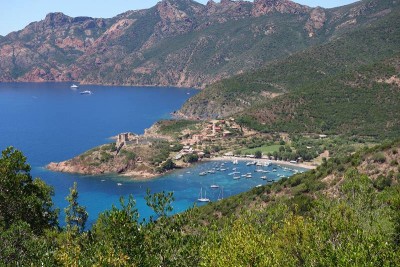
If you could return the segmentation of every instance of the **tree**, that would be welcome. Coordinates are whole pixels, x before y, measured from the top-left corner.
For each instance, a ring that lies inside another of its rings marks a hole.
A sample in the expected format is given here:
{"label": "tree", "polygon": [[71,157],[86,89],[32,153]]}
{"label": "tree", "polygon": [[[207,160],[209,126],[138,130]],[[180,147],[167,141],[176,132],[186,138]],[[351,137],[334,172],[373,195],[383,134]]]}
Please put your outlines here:
{"label": "tree", "polygon": [[183,159],[184,162],[188,163],[192,163],[197,162],[199,158],[197,154],[189,154],[187,155],[186,155]]}
{"label": "tree", "polygon": [[256,151],[255,152],[255,158],[261,158],[262,156],[262,152],[258,150]]}
{"label": "tree", "polygon": [[172,161],[173,160],[169,158],[161,165],[163,166],[161,166],[164,171],[169,170],[171,170],[175,168],[176,166],[176,164]]}
{"label": "tree", "polygon": [[53,209],[53,203],[51,197],[54,193],[53,189],[38,178],[32,179],[30,173],[31,167],[26,162],[26,158],[20,151],[16,150],[12,147],[9,147],[3,151],[0,160],[0,225],[7,229],[14,223],[19,221],[26,222],[35,233],[41,233],[45,229],[53,227],[57,225],[58,211]]}
{"label": "tree", "polygon": [[[125,266],[143,266],[144,251],[143,247],[144,237],[143,231],[141,231],[142,225],[139,224],[139,215],[134,198],[130,195],[126,204],[123,197],[120,198],[120,209],[113,205],[111,210],[103,212],[93,226],[92,230],[94,241],[92,248],[94,251],[93,256],[100,265]],[[119,259],[119,263],[115,261]],[[125,259],[125,263],[121,262]]]}
{"label": "tree", "polygon": [[70,190],[70,194],[68,195],[66,199],[69,203],[68,207],[64,209],[64,210],[66,214],[65,222],[67,223],[67,227],[74,229],[76,229],[80,232],[83,232],[86,222],[88,218],[88,214],[85,208],[85,207],[79,205],[78,200],[78,195],[77,184],[78,183],[74,182],[73,186]]}
{"label": "tree", "polygon": [[173,208],[171,204],[174,200],[173,194],[172,192],[166,193],[163,191],[159,193],[157,193],[151,194],[150,189],[147,189],[146,196],[145,195],[146,204],[156,213],[158,217],[166,217],[168,212],[172,212]]}

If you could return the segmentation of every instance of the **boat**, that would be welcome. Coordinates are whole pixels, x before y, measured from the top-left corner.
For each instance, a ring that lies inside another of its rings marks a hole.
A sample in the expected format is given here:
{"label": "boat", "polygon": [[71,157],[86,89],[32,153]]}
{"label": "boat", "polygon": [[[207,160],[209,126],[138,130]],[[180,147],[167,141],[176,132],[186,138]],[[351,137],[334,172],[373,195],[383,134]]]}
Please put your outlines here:
{"label": "boat", "polygon": [[219,188],[219,185],[216,184],[214,179],[213,177],[213,182],[211,186],[209,186],[213,189],[215,189]]}
{"label": "boat", "polygon": [[234,159],[232,163],[235,165],[239,164],[238,163],[238,160],[236,158],[235,161]]}
{"label": "boat", "polygon": [[72,89],[77,89],[79,86],[75,84],[73,84],[69,87]]}
{"label": "boat", "polygon": [[233,179],[236,180],[240,179],[242,177],[238,176],[234,175],[236,176],[233,176]]}
{"label": "boat", "polygon": [[262,184],[260,184],[255,187],[257,188],[262,187]]}
{"label": "boat", "polygon": [[208,173],[206,172],[201,172],[200,171],[199,176],[204,176]]}
{"label": "boat", "polygon": [[198,199],[197,198],[198,202],[210,202],[210,198],[209,200],[206,196],[206,192],[205,190],[205,195],[203,198],[202,189],[201,187],[200,194],[200,195]]}
{"label": "boat", "polygon": [[85,94],[89,95],[93,93],[92,92],[88,90],[84,90],[86,91],[81,91],[80,94],[84,95]]}
{"label": "boat", "polygon": [[252,178],[252,174],[251,173],[247,173],[246,176],[246,178]]}
{"label": "boat", "polygon": [[122,183],[117,183],[118,186],[122,186]]}
{"label": "boat", "polygon": [[270,161],[268,161],[264,163],[264,166],[267,167],[271,165],[273,163]]}
{"label": "boat", "polygon": [[267,176],[261,176],[261,179],[266,180],[267,178]]}

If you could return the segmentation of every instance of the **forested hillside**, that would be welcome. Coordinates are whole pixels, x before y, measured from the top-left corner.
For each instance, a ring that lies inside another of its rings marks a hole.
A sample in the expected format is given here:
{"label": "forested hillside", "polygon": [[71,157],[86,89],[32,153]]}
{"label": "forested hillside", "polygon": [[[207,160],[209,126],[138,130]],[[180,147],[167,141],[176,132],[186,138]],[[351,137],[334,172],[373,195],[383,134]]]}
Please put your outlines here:
{"label": "forested hillside", "polygon": [[[67,198],[70,204],[65,210],[67,227],[61,229],[54,225],[54,219],[57,212],[53,210],[49,196],[52,190],[39,180],[32,181],[25,159],[21,153],[11,148],[5,151],[0,159],[0,264],[8,266],[41,266],[226,266],[395,266],[400,260],[399,244],[400,240],[400,142],[396,141],[372,148],[366,148],[352,155],[328,160],[316,169],[223,200],[170,217],[166,216],[173,206],[173,194],[164,192],[154,194],[148,193],[146,199],[148,205],[155,211],[156,217],[144,223],[140,219],[134,198],[122,199],[120,205],[102,213],[89,231],[84,229],[88,213],[79,204],[78,189],[75,184]],[[27,217],[27,206],[31,216]]]}
{"label": "forested hillside", "polygon": [[387,16],[357,30],[346,34],[323,45],[298,53],[283,60],[268,64],[260,70],[244,74],[213,84],[188,101],[181,110],[183,114],[192,117],[219,117],[235,115],[245,124],[262,131],[316,132],[341,133],[380,136],[396,136],[399,132],[400,107],[397,100],[400,96],[399,86],[400,24],[398,18],[400,13],[397,7]]}

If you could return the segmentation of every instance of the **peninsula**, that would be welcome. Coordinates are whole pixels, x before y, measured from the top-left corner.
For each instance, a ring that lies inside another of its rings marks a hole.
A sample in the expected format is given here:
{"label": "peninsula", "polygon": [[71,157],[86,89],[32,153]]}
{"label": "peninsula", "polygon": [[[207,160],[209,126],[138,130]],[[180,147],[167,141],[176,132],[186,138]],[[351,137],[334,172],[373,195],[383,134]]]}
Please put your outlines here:
{"label": "peninsula", "polygon": [[241,126],[232,118],[225,120],[209,120],[205,121],[191,120],[165,120],[157,122],[142,135],[136,135],[132,133],[122,133],[115,137],[115,142],[97,147],[69,160],[57,163],[52,162],[46,166],[49,170],[55,171],[88,175],[118,174],[132,178],[141,179],[154,178],[174,169],[187,167],[199,161],[212,160],[245,160],[270,161],[275,164],[284,165],[290,165],[310,169],[314,168],[329,157],[331,153],[336,154],[341,153],[342,146],[333,146],[328,150],[329,144],[341,142],[346,145],[350,144],[349,148],[358,146],[357,141],[350,143],[341,137],[313,134],[299,136],[295,135],[291,136],[285,133],[263,133]]}

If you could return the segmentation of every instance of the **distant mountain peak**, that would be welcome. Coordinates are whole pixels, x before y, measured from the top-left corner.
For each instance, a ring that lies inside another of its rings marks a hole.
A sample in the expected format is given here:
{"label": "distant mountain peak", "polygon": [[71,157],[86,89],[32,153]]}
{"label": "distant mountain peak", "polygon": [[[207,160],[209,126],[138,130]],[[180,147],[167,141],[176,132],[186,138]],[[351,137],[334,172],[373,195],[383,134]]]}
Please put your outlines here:
{"label": "distant mountain peak", "polygon": [[66,24],[71,23],[72,19],[72,18],[60,12],[54,12],[56,13],[51,13],[47,14],[44,20],[44,22],[46,26],[55,27],[62,26]]}
{"label": "distant mountain peak", "polygon": [[289,0],[254,0],[254,5],[252,15],[255,16],[261,16],[266,14],[275,12],[293,14],[300,14],[309,12],[311,9],[310,7],[301,5]]}
{"label": "distant mountain peak", "polygon": [[162,21],[167,21],[174,22],[186,19],[188,16],[185,11],[181,10],[178,5],[180,1],[186,1],[184,0],[164,0],[160,2],[156,6]]}

